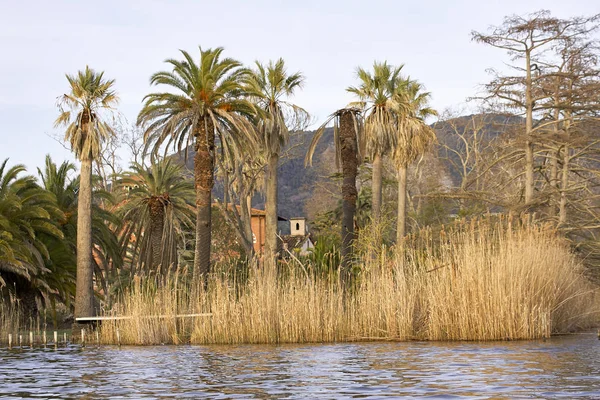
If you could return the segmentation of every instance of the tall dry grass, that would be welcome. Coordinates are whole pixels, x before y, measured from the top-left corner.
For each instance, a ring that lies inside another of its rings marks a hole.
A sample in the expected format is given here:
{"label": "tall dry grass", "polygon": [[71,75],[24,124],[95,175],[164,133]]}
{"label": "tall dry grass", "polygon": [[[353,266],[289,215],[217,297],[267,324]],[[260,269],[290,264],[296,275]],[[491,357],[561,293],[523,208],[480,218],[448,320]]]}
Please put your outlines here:
{"label": "tall dry grass", "polygon": [[0,344],[4,344],[8,343],[8,335],[12,333],[15,345],[20,334],[26,336],[29,332],[33,332],[38,342],[42,336],[42,331],[46,329],[46,322],[45,324],[46,315],[44,312],[33,315],[28,315],[23,309],[19,301],[15,299],[12,295],[8,294],[7,296],[0,296]]}
{"label": "tall dry grass", "polygon": [[10,333],[15,333],[21,331],[25,327],[23,315],[21,308],[18,306],[17,302],[12,299],[5,299],[0,296],[0,334],[0,343],[5,341],[8,339],[3,337],[8,335]]}
{"label": "tall dry grass", "polygon": [[[379,257],[365,256],[353,287],[345,290],[335,274],[318,274],[308,265],[302,265],[295,261],[280,266],[278,271],[253,268],[243,280],[226,267],[211,275],[207,286],[186,284],[178,274],[160,283],[137,283],[108,314],[134,316],[132,319],[107,322],[101,326],[101,338],[106,343],[115,343],[118,328],[122,343],[137,344],[174,343],[291,343],[372,340],[481,340],[541,338],[586,327],[597,322],[600,308],[596,287],[586,280],[582,266],[569,250],[568,244],[549,227],[506,220],[492,222],[482,220],[460,224],[437,233],[425,229],[396,248],[378,251]],[[176,314],[208,313],[213,316],[177,319]]]}

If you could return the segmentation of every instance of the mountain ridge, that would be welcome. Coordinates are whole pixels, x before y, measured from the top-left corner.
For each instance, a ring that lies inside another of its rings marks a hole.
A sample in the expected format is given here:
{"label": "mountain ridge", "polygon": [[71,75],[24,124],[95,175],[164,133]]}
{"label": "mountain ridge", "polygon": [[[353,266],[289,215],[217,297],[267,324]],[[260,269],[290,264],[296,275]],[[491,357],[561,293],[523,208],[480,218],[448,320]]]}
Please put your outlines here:
{"label": "mountain ridge", "polygon": [[[317,146],[314,155],[313,166],[304,167],[304,159],[315,131],[305,131],[292,135],[289,143],[285,150],[286,156],[281,159],[278,169],[279,182],[278,189],[278,213],[281,217],[286,218],[307,216],[310,212],[308,201],[314,198],[315,191],[323,189],[327,193],[331,193],[331,198],[324,197],[333,204],[337,203],[336,193],[332,193],[337,182],[331,177],[336,174],[333,128],[327,128]],[[490,141],[505,133],[507,128],[498,129],[499,127],[522,123],[521,117],[491,113],[484,113],[461,116],[443,121],[438,121],[430,126],[434,128],[439,143],[455,148],[460,147],[459,138],[453,137],[452,125],[462,129],[475,117],[483,117],[482,122],[484,126],[481,131],[486,141]],[[253,208],[264,209],[265,201],[263,194],[256,194],[252,200]],[[223,183],[216,179],[213,191],[213,196],[218,199],[223,199]],[[193,171],[193,162],[194,152],[190,149],[185,165],[188,170]],[[449,171],[453,185],[458,179],[449,167],[449,161],[445,161],[446,167]],[[184,164],[184,156],[176,155],[180,162]],[[438,145],[436,157],[441,157],[441,150]]]}

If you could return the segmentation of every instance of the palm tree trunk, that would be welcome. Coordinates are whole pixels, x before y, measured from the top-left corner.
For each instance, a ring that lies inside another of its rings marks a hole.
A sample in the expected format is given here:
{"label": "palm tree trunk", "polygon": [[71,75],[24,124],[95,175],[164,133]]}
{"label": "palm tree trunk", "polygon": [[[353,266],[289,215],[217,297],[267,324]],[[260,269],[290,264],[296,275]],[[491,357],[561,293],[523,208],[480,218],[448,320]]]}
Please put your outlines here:
{"label": "palm tree trunk", "polygon": [[278,154],[272,154],[269,159],[268,164],[268,175],[266,187],[266,215],[265,260],[268,263],[275,263],[277,247],[277,170],[279,158]]}
{"label": "palm tree trunk", "polygon": [[94,292],[93,286],[92,245],[92,218],[91,214],[92,202],[92,159],[81,160],[80,184],[78,195],[77,234],[77,275],[76,279],[75,318],[94,316],[93,301]]}
{"label": "palm tree trunk", "polygon": [[407,168],[403,166],[399,168],[398,175],[398,197],[397,236],[396,243],[401,244],[405,236],[406,230],[406,211],[407,189]]}
{"label": "palm tree trunk", "polygon": [[196,134],[196,151],[194,159],[194,167],[196,198],[196,230],[195,247],[194,268],[193,275],[195,279],[201,276],[206,280],[207,276],[210,271],[211,251],[211,231],[212,191],[214,183],[214,127],[211,120],[208,118],[199,122],[199,128]]}
{"label": "palm tree trunk", "polygon": [[381,210],[382,200],[382,182],[383,162],[381,154],[376,154],[373,160],[372,167],[373,168],[372,175],[372,218],[374,223],[378,224],[380,221]]}
{"label": "palm tree trunk", "polygon": [[164,209],[163,205],[160,201],[154,200],[150,205],[150,216],[151,220],[150,222],[151,248],[152,246],[151,253],[152,257],[151,264],[152,272],[157,273],[162,273],[166,271],[169,266],[167,265],[162,265],[164,218]]}
{"label": "palm tree trunk", "polygon": [[358,170],[357,146],[354,119],[352,112],[341,112],[340,119],[340,133],[341,161],[343,178],[342,191],[342,208],[343,214],[341,231],[342,243],[341,252],[342,260],[341,264],[342,268],[341,274],[342,278],[346,283],[350,283],[352,259],[353,257],[353,243],[355,239],[354,222],[358,192],[356,186],[356,178]]}

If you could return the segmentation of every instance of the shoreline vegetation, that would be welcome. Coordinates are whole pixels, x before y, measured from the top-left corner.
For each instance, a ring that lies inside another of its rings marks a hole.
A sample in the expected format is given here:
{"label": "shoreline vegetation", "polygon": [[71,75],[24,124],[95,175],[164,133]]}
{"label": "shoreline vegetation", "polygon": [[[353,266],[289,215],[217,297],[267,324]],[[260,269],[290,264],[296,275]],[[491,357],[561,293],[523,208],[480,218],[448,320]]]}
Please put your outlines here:
{"label": "shoreline vegetation", "polygon": [[569,251],[568,243],[559,237],[553,228],[509,219],[494,222],[483,220],[465,222],[435,233],[426,229],[407,239],[403,248],[394,247],[377,252],[377,257],[371,261],[373,243],[364,232],[360,243],[362,266],[353,286],[346,289],[340,282],[338,273],[319,272],[309,265],[291,264],[281,267],[277,273],[267,269],[251,269],[243,279],[227,268],[213,274],[206,290],[200,285],[183,291],[175,277],[159,287],[137,284],[113,313],[120,315],[169,315],[212,312],[212,317],[189,320],[120,320],[101,324],[101,342],[115,343],[115,331],[119,328],[122,344],[190,343],[194,344],[289,343],[389,340],[506,340],[547,338],[554,333],[565,333],[595,325],[600,315],[598,289],[585,278],[583,267]]}
{"label": "shoreline vegetation", "polygon": [[[503,217],[498,219],[490,217],[456,224],[436,232],[426,228],[406,239],[404,246],[381,249],[373,259],[373,244],[364,235],[357,247],[361,248],[363,263],[352,287],[344,287],[335,271],[319,270],[312,265],[291,261],[274,269],[220,265],[211,275],[206,287],[186,282],[184,270],[158,280],[139,280],[121,295],[112,308],[103,312],[104,316],[131,316],[131,319],[102,321],[98,329],[100,343],[132,345],[184,344],[259,344],[312,343],[387,340],[391,341],[504,340],[538,339],[590,328],[596,325],[600,316],[599,289],[586,278],[583,266],[569,250],[568,242],[561,238],[551,226]],[[6,342],[6,333],[19,330],[3,313],[0,342]],[[210,317],[177,319],[176,314],[213,313]],[[163,314],[164,318],[144,318]],[[96,342],[90,333],[90,342]]]}
{"label": "shoreline vegetation", "polygon": [[[502,340],[537,339],[589,328],[600,322],[600,140],[600,56],[600,14],[563,19],[543,10],[522,17],[511,15],[485,32],[472,32],[471,39],[507,53],[510,76],[495,70],[476,98],[481,113],[467,116],[448,110],[441,114],[431,107],[432,94],[401,65],[375,60],[370,68],[356,67],[356,81],[345,89],[353,97],[351,103],[331,105],[331,113],[314,132],[308,129],[317,121],[292,97],[304,88],[307,78],[280,58],[246,65],[218,47],[179,52],[150,77],[150,87],[133,126],[120,118],[117,81],[90,67],[65,75],[68,85],[58,98],[55,127],[64,129],[64,141],[80,164],[54,162],[49,154],[35,177],[23,166],[0,162],[0,342],[46,335],[48,326],[72,330],[72,338],[84,343],[81,318],[114,317],[99,324],[90,341],[108,344],[181,344],[302,343],[385,340]],[[124,167],[118,155],[130,151],[129,167]]]}

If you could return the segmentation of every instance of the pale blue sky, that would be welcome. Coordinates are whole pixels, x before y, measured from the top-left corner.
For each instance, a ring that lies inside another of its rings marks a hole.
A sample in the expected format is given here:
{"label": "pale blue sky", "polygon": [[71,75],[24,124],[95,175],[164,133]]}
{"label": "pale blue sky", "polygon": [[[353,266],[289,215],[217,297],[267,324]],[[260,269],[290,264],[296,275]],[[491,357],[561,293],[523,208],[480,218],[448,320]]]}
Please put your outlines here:
{"label": "pale blue sky", "polygon": [[386,60],[393,64],[405,63],[405,73],[423,83],[433,96],[433,106],[439,110],[460,105],[477,91],[477,86],[487,80],[486,67],[500,67],[506,56],[501,52],[470,41],[470,30],[486,30],[489,25],[500,24],[505,14],[523,14],[547,8],[560,17],[600,13],[600,2],[596,0],[558,1],[554,0],[406,1],[341,1],[198,1],[72,1],[60,0],[29,2],[0,0],[0,48],[3,52],[0,67],[0,162],[10,156],[9,164],[24,163],[32,174],[48,152],[57,161],[74,158],[48,135],[61,133],[52,127],[57,114],[56,98],[68,89],[64,73],[74,73],[87,65],[114,79],[121,100],[119,109],[128,120],[134,121],[141,104],[141,98],[151,90],[148,81],[152,73],[165,68],[164,59],[178,56],[178,48],[198,55],[197,46],[209,47],[224,46],[226,55],[248,64],[258,59],[263,61],[283,57],[291,71],[301,70],[307,78],[304,90],[293,99],[321,121],[331,112],[352,100],[344,88],[356,83],[355,70],[357,66],[371,67],[373,60]]}

